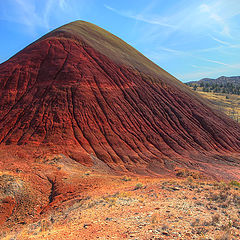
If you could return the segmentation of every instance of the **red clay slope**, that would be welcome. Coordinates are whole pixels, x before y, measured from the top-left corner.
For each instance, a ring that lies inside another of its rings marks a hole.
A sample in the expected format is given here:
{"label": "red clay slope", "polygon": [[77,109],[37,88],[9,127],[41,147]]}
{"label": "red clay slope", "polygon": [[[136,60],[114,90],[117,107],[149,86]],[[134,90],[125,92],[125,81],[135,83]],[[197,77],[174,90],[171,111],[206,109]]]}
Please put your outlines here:
{"label": "red clay slope", "polygon": [[18,145],[55,147],[59,153],[66,153],[75,160],[90,166],[96,157],[115,170],[125,171],[127,170],[139,173],[160,173],[184,166],[202,169],[204,165],[215,159],[217,163],[239,166],[239,159],[230,157],[240,152],[240,125],[215,110],[198,95],[194,93],[172,76],[157,66],[123,41],[95,25],[81,21],[77,21],[64,26],[48,34],[18,53],[9,60],[0,65],[0,138],[1,146],[10,145],[14,147]]}

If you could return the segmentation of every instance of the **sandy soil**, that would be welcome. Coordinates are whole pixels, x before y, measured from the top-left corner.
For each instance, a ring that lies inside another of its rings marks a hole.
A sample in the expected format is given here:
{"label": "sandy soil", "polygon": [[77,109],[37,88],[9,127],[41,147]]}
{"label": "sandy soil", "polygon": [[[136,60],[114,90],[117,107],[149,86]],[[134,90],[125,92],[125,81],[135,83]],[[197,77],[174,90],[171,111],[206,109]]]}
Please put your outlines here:
{"label": "sandy soil", "polygon": [[193,179],[197,176],[185,176],[174,179],[166,179],[145,177],[121,176],[114,176],[82,171],[78,173],[81,178],[92,184],[93,187],[87,190],[80,196],[62,203],[54,205],[42,215],[42,218],[30,224],[21,225],[20,224],[9,232],[2,232],[1,239],[52,239],[56,240],[65,239],[160,239],[236,239],[240,239],[240,226],[239,222],[240,212],[240,188],[237,182],[217,182],[200,179]]}

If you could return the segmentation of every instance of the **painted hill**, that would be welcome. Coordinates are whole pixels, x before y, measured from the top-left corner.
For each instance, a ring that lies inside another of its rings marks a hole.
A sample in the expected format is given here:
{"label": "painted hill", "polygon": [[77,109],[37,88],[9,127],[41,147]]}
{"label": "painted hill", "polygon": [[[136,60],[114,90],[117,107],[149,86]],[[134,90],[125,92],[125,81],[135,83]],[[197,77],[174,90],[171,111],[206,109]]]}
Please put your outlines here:
{"label": "painted hill", "polygon": [[239,164],[239,160],[228,159],[227,155],[240,152],[240,126],[229,118],[212,108],[210,104],[175,78],[149,60],[136,50],[112,34],[92,24],[81,21],[76,21],[59,28],[51,32],[24,49],[0,66],[0,138],[1,146],[10,145],[12,149],[19,146],[36,146],[56,149],[56,153],[63,153],[75,160],[88,166],[92,166],[96,158],[114,170],[148,174],[170,172],[178,167],[191,167],[207,172],[211,172],[208,166],[209,162],[218,163],[219,159],[226,164]]}
{"label": "painted hill", "polygon": [[[0,215],[0,232],[14,229],[42,218],[51,211],[55,211],[48,221],[54,221],[54,216],[63,213],[63,206],[72,207],[83,202],[98,193],[106,194],[114,186],[109,176],[114,174],[164,176],[179,176],[185,173],[195,177],[204,175],[228,179],[240,179],[240,125],[215,109],[209,103],[188,87],[149,60],[136,50],[112,34],[90,23],[77,21],[54,30],[18,53],[0,66]],[[119,184],[119,178],[114,184]]]}

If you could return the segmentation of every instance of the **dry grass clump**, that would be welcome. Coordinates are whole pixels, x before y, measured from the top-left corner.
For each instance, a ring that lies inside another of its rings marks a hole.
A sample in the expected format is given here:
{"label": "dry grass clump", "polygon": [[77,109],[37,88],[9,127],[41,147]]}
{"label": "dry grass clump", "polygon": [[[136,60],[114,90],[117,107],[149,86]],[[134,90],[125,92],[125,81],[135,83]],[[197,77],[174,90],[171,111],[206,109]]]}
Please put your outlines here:
{"label": "dry grass clump", "polygon": [[229,184],[225,183],[227,182],[219,181],[221,182],[215,182],[214,185],[215,188],[223,191],[227,191],[231,189],[230,188]]}
{"label": "dry grass clump", "polygon": [[230,116],[233,119],[239,122],[240,122],[240,117],[239,119],[240,113],[240,96],[238,95],[230,95],[223,93],[204,92],[199,89],[201,88],[197,88],[197,92],[205,98],[210,100],[213,105],[219,110]]}
{"label": "dry grass clump", "polygon": [[184,178],[191,177],[193,179],[202,179],[204,178],[202,174],[201,173],[196,171],[192,171],[188,169],[180,169],[176,170],[176,173],[175,173],[177,177],[181,177]]}
{"label": "dry grass clump", "polygon": [[240,195],[236,193],[234,194],[233,195],[232,200],[235,205],[240,206]]}
{"label": "dry grass clump", "polygon": [[229,193],[224,191],[222,191],[220,192],[214,193],[210,192],[209,199],[210,200],[223,203],[224,202],[226,201],[229,196]]}
{"label": "dry grass clump", "polygon": [[114,206],[120,203],[124,202],[124,203],[128,202],[132,202],[134,200],[131,198],[131,194],[127,192],[118,192],[112,195],[108,195],[103,197],[103,201],[101,201],[99,201],[99,203],[103,203],[104,200],[105,203],[109,204],[109,206]]}
{"label": "dry grass clump", "polygon": [[198,227],[192,230],[193,233],[199,235],[205,235],[208,231],[208,229],[204,227],[200,226],[201,227]]}
{"label": "dry grass clump", "polygon": [[200,224],[200,219],[198,218],[194,220],[191,224],[192,227],[199,226]]}
{"label": "dry grass clump", "polygon": [[116,197],[117,196],[106,196],[108,197],[104,197],[103,199],[112,206],[113,205],[115,205],[117,200]]}
{"label": "dry grass clump", "polygon": [[125,176],[120,180],[127,181],[125,182],[130,181],[132,180],[131,177]]}
{"label": "dry grass clump", "polygon": [[165,231],[170,228],[169,227],[169,226],[165,224],[162,225],[162,230]]}
{"label": "dry grass clump", "polygon": [[231,234],[230,230],[228,231],[227,231],[224,233],[220,235],[216,236],[215,240],[231,240]]}
{"label": "dry grass clump", "polygon": [[51,222],[45,219],[43,219],[40,224],[40,232],[44,232],[50,230]]}
{"label": "dry grass clump", "polygon": [[231,186],[236,187],[240,189],[240,182],[233,180],[234,181],[230,181],[229,184]]}
{"label": "dry grass clump", "polygon": [[10,218],[14,221],[21,224],[25,224],[28,216],[31,215],[33,216],[35,212],[35,206],[37,202],[37,198],[32,191],[31,187],[25,182],[20,178],[16,176],[7,174],[4,174],[0,176],[0,201],[3,203],[6,199],[13,198],[16,204]]}
{"label": "dry grass clump", "polygon": [[134,190],[137,190],[143,188],[143,184],[141,183],[137,183],[134,188]]}
{"label": "dry grass clump", "polygon": [[91,173],[91,171],[88,171],[84,173],[85,176],[89,176]]}
{"label": "dry grass clump", "polygon": [[160,223],[160,218],[159,213],[153,213],[151,217],[150,221],[152,224],[156,224]]}
{"label": "dry grass clump", "polygon": [[232,227],[237,228],[235,229],[240,229],[240,220],[238,219],[233,219],[232,222]]}
{"label": "dry grass clump", "polygon": [[216,214],[212,216],[212,225],[213,225],[220,222],[220,215],[218,214]]}

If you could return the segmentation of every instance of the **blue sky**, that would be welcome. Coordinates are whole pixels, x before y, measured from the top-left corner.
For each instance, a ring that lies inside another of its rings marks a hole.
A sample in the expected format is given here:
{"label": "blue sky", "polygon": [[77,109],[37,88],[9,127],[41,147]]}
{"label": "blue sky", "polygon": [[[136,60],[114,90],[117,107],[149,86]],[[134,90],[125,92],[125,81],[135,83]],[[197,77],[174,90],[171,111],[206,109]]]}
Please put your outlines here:
{"label": "blue sky", "polygon": [[77,20],[83,20],[91,22],[111,32],[124,40],[160,66],[183,82],[194,80],[198,80],[205,77],[211,77],[215,78],[223,75],[228,76],[240,75],[240,0],[142,0],[117,0],[113,1],[107,0],[5,0],[0,2],[0,30],[1,34],[0,43],[0,62],[3,62],[23,48],[49,31],[69,22]]}

